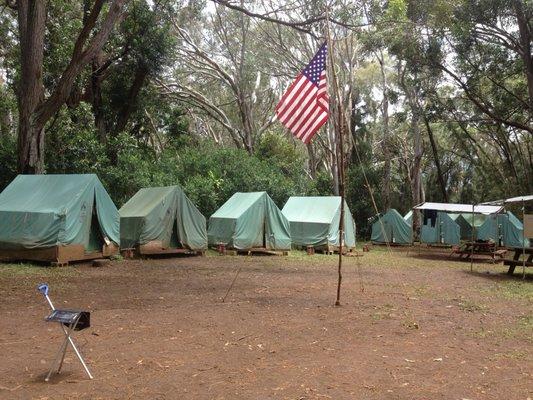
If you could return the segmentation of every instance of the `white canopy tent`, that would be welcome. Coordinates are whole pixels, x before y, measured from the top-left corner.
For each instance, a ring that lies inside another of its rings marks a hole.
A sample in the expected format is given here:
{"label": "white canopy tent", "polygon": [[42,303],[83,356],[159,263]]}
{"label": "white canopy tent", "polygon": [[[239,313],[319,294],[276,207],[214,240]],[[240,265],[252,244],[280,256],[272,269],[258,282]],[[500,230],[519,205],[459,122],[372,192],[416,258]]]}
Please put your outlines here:
{"label": "white canopy tent", "polygon": [[482,214],[487,215],[499,213],[503,209],[503,205],[488,205],[482,204],[478,205],[462,204],[442,203],[424,202],[412,208],[418,210],[430,210],[447,212],[452,213],[467,213]]}
{"label": "white canopy tent", "polygon": [[507,199],[505,199],[481,203],[483,205],[502,205],[510,203],[515,203],[533,201],[533,195],[527,195],[525,196],[520,196]]}
{"label": "white canopy tent", "polygon": [[526,196],[521,196],[500,200],[493,201],[484,203],[482,204],[496,204],[504,206],[505,204],[518,203],[522,203],[522,215],[524,226],[522,233],[523,233],[522,237],[523,241],[522,252],[522,269],[523,279],[525,278],[526,256],[526,250],[525,243],[526,235],[525,237],[526,225],[525,203],[528,202],[533,201],[533,195],[524,195]]}
{"label": "white canopy tent", "polygon": [[[511,198],[481,203],[476,205],[464,204],[439,203],[425,202],[413,207],[413,210],[429,210],[453,213],[462,213],[481,214],[488,215],[500,213],[504,210],[506,204],[517,203],[522,203],[522,215],[524,223],[525,221],[525,203],[533,200],[533,195],[528,195],[524,196],[519,196]],[[522,247],[523,257],[523,275],[525,278],[525,268],[526,264],[525,257],[525,226],[522,231],[523,243]],[[473,252],[471,258],[471,270],[473,263]],[[472,243],[474,240],[474,235],[472,232]]]}
{"label": "white canopy tent", "polygon": [[[447,213],[464,213],[490,215],[499,213],[504,209],[503,205],[492,205],[480,204],[476,205],[472,204],[463,204],[443,203],[425,202],[413,207],[413,210],[419,210],[421,211],[426,210],[439,211]],[[471,249],[471,272],[473,269],[473,259],[474,255],[473,251],[474,247],[472,244]],[[475,232],[475,226],[472,226],[472,232],[471,241],[474,242]]]}

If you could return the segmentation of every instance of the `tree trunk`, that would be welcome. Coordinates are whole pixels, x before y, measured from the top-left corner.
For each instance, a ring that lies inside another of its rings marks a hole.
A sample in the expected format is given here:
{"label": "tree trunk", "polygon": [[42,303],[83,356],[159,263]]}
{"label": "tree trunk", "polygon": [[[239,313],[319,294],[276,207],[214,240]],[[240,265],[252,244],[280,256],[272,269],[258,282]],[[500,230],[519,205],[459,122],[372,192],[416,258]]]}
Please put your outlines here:
{"label": "tree trunk", "polygon": [[[422,144],[419,123],[420,115],[418,107],[415,105],[412,109],[412,113],[411,128],[413,136],[413,146],[414,154],[411,175],[412,173],[411,187],[414,205],[421,203],[421,162],[423,153],[422,148]],[[418,213],[413,213],[413,229],[415,232],[419,232],[420,226],[420,219]]]}
{"label": "tree trunk", "polygon": [[312,179],[315,180],[317,171],[316,158],[315,151],[312,143],[308,143],[306,146],[308,152],[309,172]]}
{"label": "tree trunk", "polygon": [[[411,112],[411,124],[410,129],[413,136],[413,158],[410,170],[410,180],[413,203],[414,206],[421,202],[422,193],[421,170],[421,165],[423,153],[423,149],[420,128],[420,119],[422,112],[419,102],[417,88],[412,86],[412,84],[405,81],[405,76],[407,70],[400,61],[397,66],[400,79],[400,84],[407,99]],[[418,212],[413,212],[413,221],[412,225],[415,238],[417,237],[420,229],[420,216]],[[412,82],[417,82],[418,78],[416,72],[412,77]]]}
{"label": "tree trunk", "polygon": [[382,117],[383,121],[382,138],[382,149],[384,160],[384,164],[382,185],[383,206],[384,210],[388,210],[391,206],[390,191],[391,167],[391,158],[389,142],[390,141],[389,122],[389,115],[388,111],[389,103],[389,97],[385,67],[385,61],[381,50],[378,58],[381,73],[383,98],[382,103]]}
{"label": "tree trunk", "polygon": [[115,24],[122,14],[123,5],[126,0],[114,0],[110,5],[106,16],[99,25],[99,30],[93,34],[93,30],[99,19],[100,12],[106,0],[96,0],[90,13],[84,20],[83,26],[75,42],[72,56],[70,61],[48,98],[44,97],[43,72],[44,37],[45,32],[47,0],[18,0],[17,5],[17,11],[20,47],[21,78],[17,92],[19,117],[18,138],[18,168],[21,173],[44,173],[44,139],[46,123],[54,116],[69,97],[76,79],[84,67],[101,49],[107,40]]}
{"label": "tree trunk", "polygon": [[44,39],[46,16],[46,1],[22,0],[17,3],[20,47],[21,76],[17,94],[19,115],[18,134],[18,166],[19,172],[27,174],[38,174],[44,172],[44,124],[38,124],[35,117],[38,106],[44,98],[43,71]]}
{"label": "tree trunk", "polygon": [[90,79],[91,102],[94,119],[100,142],[105,143],[107,139],[107,132],[103,108],[101,85],[102,81],[102,74],[100,70],[101,65],[99,57],[96,57],[92,62],[91,68],[92,72]]}
{"label": "tree trunk", "polygon": [[447,204],[448,198],[442,170],[439,157],[438,152],[431,127],[429,122],[425,114],[423,116],[425,125],[427,130],[430,141],[431,146],[437,171],[438,181],[440,186],[443,199]]}
{"label": "tree trunk", "polygon": [[117,122],[114,130],[116,134],[117,134],[124,130],[131,114],[134,110],[138,95],[143,86],[148,75],[149,70],[147,66],[141,64],[139,65],[135,74],[134,79],[127,96],[124,105],[120,111],[118,115]]}
{"label": "tree trunk", "polygon": [[529,102],[530,109],[533,109],[533,59],[531,50],[533,38],[528,16],[525,15],[523,7],[523,0],[514,0],[514,7],[516,15],[518,28],[519,28],[520,43],[522,48],[521,56],[524,63],[524,66],[528,88]]}

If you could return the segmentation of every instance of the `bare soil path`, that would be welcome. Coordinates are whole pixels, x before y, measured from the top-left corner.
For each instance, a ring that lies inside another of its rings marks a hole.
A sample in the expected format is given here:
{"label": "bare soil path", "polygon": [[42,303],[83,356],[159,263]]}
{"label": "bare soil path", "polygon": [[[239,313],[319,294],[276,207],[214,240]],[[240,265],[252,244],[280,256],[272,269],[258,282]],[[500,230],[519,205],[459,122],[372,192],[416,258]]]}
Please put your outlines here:
{"label": "bare soil path", "polygon": [[[469,264],[397,251],[390,257],[383,249],[373,251],[360,258],[345,258],[342,307],[333,307],[336,285],[336,257],[295,253],[288,257],[226,256],[119,261],[100,269],[86,265],[52,269],[40,267],[0,265],[0,285],[3,299],[0,305],[0,399],[434,399],[529,399],[533,397],[532,373],[533,317],[533,279],[530,272],[525,281],[502,274],[503,268],[489,264],[475,264],[475,273],[469,273]],[[47,281],[57,307],[85,308],[91,310],[92,327],[74,336],[96,379],[89,381],[72,352],[68,352],[63,372],[47,384],[42,382],[63,335],[57,326],[42,321],[49,309],[34,287],[40,282]],[[220,302],[239,266],[243,269],[225,303]]]}

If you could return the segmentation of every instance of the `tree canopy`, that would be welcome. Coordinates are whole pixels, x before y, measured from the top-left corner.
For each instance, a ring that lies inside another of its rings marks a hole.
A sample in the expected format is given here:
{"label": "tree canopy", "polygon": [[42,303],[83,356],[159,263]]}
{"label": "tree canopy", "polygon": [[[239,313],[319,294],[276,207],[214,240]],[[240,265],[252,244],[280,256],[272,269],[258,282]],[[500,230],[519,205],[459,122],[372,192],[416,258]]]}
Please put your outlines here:
{"label": "tree canopy", "polygon": [[282,93],[323,42],[327,15],[334,40],[334,69],[339,80],[349,134],[345,148],[347,164],[347,200],[362,234],[368,235],[367,219],[375,213],[371,192],[379,211],[392,207],[404,212],[420,201],[478,202],[533,192],[533,3],[525,0],[391,0],[279,1],[115,0],[51,1],[3,0],[0,23],[0,190],[18,173],[97,173],[119,206],[141,187],[179,183],[207,216],[236,191],[266,190],[280,207],[291,195],[326,195],[338,193],[336,139],[332,123],[323,128],[308,146],[298,142],[273,118],[275,106]]}

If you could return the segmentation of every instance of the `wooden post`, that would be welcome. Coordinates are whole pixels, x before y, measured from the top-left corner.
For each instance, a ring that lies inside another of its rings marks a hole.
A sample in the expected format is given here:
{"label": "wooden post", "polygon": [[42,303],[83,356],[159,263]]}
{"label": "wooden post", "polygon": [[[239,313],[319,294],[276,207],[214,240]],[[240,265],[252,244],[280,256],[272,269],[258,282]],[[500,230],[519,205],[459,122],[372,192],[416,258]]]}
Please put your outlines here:
{"label": "wooden post", "polygon": [[333,55],[334,51],[333,42],[331,38],[329,19],[329,11],[326,7],[326,30],[329,66],[329,71],[331,74],[331,78],[335,101],[333,109],[337,121],[332,123],[336,133],[337,142],[336,146],[337,154],[337,166],[339,186],[339,194],[341,198],[339,229],[339,244],[338,271],[338,279],[335,306],[340,306],[340,301],[342,278],[342,265],[344,233],[345,195],[344,151],[343,134],[345,123],[345,119],[342,110],[342,100],[339,89],[336,75]]}

